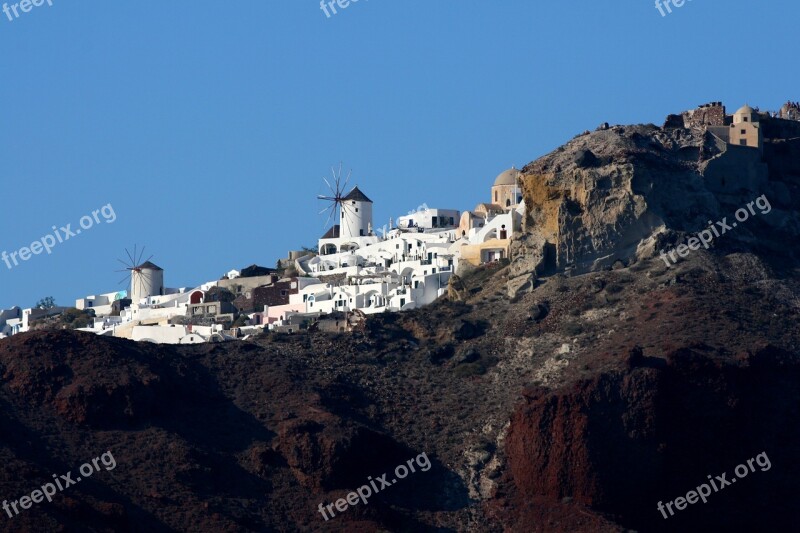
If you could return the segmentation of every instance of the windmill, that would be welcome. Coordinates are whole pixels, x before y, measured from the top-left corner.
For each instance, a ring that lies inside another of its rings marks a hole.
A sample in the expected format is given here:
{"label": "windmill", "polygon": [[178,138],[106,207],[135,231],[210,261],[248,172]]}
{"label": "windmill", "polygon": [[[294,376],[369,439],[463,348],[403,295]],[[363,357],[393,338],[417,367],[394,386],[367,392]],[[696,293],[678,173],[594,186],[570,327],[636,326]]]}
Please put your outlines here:
{"label": "windmill", "polygon": [[138,245],[134,246],[133,255],[126,247],[125,251],[129,261],[129,263],[121,259],[116,259],[126,268],[115,271],[129,273],[118,283],[121,284],[128,280],[130,289],[128,297],[136,304],[140,298],[151,296],[155,294],[163,294],[163,272],[161,268],[149,262],[152,257],[152,254],[143,262],[144,253],[145,247],[138,251]]}
{"label": "windmill", "polygon": [[[330,191],[330,195],[318,195],[317,199],[328,203],[329,204],[318,213],[321,215],[328,212],[328,217],[324,225],[326,229],[332,220],[338,220],[342,223],[349,224],[347,217],[343,216],[349,208],[345,202],[346,192],[346,188],[353,170],[348,172],[347,176],[342,181],[342,164],[340,163],[337,173],[335,167],[331,167],[332,178],[330,182],[326,177],[322,178]],[[338,234],[334,231],[334,237],[338,237],[343,234],[340,227]]]}

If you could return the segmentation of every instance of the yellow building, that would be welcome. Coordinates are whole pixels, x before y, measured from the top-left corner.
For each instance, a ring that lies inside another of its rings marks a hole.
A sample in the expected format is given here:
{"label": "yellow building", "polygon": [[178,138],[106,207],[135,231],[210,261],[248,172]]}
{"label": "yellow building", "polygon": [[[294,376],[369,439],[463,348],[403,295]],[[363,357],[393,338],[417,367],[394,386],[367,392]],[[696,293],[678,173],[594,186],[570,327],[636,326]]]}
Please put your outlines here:
{"label": "yellow building", "polygon": [[733,116],[733,121],[730,126],[728,143],[735,145],[746,146],[757,148],[763,151],[763,136],[761,128],[759,114],[747,104],[736,112]]}
{"label": "yellow building", "polygon": [[519,180],[522,174],[519,170],[512,166],[512,168],[500,174],[496,179],[492,187],[492,204],[498,205],[505,209],[510,209],[516,207],[522,200],[521,190],[519,186]]}
{"label": "yellow building", "polygon": [[520,229],[522,217],[521,211],[522,193],[519,184],[522,173],[514,167],[498,175],[491,188],[491,202],[478,204],[474,210],[463,213],[457,233],[461,238],[458,244],[461,260],[476,265],[499,260],[508,257],[513,234]]}

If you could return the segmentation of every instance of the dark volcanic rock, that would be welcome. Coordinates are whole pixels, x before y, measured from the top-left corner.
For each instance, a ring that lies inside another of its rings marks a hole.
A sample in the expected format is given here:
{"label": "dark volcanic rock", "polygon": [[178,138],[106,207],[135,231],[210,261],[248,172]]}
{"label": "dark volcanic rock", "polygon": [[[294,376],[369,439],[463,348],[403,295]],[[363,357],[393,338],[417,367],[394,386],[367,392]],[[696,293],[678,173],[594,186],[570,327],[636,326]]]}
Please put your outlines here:
{"label": "dark volcanic rock", "polygon": [[[800,493],[800,467],[794,459],[800,452],[800,357],[769,346],[733,361],[704,349],[675,351],[662,369],[639,368],[602,375],[564,390],[552,391],[531,389],[525,393],[526,403],[513,415],[507,443],[511,482],[522,499],[547,497],[554,503],[566,497],[617,518],[625,526],[644,531],[707,530],[780,530],[791,518],[780,509],[792,509],[794,497]],[[765,451],[774,468],[763,472],[758,468],[733,489],[714,494],[705,505],[692,506],[665,521],[656,508],[657,501],[671,501],[706,481],[706,475],[727,472],[731,478],[735,467]]]}

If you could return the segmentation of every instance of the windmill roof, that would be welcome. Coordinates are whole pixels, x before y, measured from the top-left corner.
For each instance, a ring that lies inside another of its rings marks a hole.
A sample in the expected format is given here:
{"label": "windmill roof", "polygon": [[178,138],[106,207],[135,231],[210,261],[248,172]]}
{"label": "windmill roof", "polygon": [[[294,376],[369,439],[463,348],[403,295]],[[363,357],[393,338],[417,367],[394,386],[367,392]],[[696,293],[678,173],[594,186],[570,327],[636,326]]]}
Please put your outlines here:
{"label": "windmill roof", "polygon": [[164,270],[150,261],[146,261],[146,262],[136,267],[136,268],[140,269],[159,270]]}
{"label": "windmill roof", "polygon": [[333,226],[322,236],[322,239],[326,239],[339,238],[340,236],[340,227],[338,224]]}
{"label": "windmill roof", "polygon": [[356,185],[350,192],[347,196],[343,198],[343,200],[356,201],[373,203]]}

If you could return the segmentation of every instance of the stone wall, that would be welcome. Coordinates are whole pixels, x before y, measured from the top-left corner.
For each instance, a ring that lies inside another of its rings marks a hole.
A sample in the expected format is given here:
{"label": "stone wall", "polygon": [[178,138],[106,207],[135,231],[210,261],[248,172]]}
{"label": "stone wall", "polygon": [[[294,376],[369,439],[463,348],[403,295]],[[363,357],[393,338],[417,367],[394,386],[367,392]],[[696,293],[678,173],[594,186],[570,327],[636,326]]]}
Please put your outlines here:
{"label": "stone wall", "polygon": [[792,139],[800,137],[800,121],[777,118],[769,118],[771,119],[762,120],[761,125],[764,138],[769,139]]}
{"label": "stone wall", "polygon": [[726,110],[724,105],[720,102],[710,102],[712,103],[702,105],[696,109],[684,112],[682,115],[684,120],[684,127],[689,128],[702,128],[706,126],[722,126],[726,125]]}

